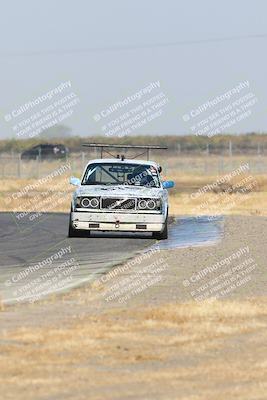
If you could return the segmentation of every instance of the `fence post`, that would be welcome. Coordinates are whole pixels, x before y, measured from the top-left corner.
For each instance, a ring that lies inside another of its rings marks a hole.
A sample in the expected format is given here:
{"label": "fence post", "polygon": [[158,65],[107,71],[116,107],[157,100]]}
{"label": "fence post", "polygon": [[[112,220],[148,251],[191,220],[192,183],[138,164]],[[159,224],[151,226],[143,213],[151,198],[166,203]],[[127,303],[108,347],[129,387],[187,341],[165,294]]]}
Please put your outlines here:
{"label": "fence post", "polygon": [[19,152],[17,163],[17,174],[18,178],[21,178],[21,155]]}
{"label": "fence post", "polygon": [[37,179],[39,179],[40,173],[40,153],[36,158],[37,166],[36,171],[37,169]]}
{"label": "fence post", "polygon": [[232,142],[230,139],[229,144],[229,156],[232,157]]}
{"label": "fence post", "polygon": [[81,167],[82,171],[85,167],[85,154],[86,153],[82,152],[82,169]]}
{"label": "fence post", "polygon": [[177,153],[180,154],[181,152],[181,144],[179,143],[177,143],[176,148]]}

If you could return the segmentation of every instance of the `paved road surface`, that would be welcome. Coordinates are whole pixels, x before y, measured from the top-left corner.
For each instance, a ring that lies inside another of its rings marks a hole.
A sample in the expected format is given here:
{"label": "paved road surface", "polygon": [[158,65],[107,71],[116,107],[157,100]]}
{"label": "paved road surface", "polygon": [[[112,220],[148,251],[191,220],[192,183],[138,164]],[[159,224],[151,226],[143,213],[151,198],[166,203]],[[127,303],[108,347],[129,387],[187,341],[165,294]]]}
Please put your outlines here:
{"label": "paved road surface", "polygon": [[[152,244],[155,243],[150,234],[96,233],[90,237],[76,238],[67,239],[68,221],[68,215],[60,213],[52,214],[44,214],[31,220],[34,214],[21,217],[11,213],[0,213],[0,295],[3,302],[8,303],[27,300],[37,300],[48,294],[71,288],[92,280],[104,273],[115,265],[122,263],[147,247],[153,248]],[[214,244],[223,236],[223,217],[210,220],[206,217],[195,218],[191,217],[175,218],[169,229],[169,239],[156,244],[163,250],[168,250],[174,248]]]}
{"label": "paved road surface", "polygon": [[[131,257],[139,251],[155,242],[150,235],[130,234],[122,235],[118,233],[106,234],[97,233],[94,237],[86,238],[67,238],[68,222],[68,215],[60,213],[45,214],[31,222],[28,218],[22,218],[22,222],[18,221],[17,216],[11,213],[0,213],[0,294],[3,302],[11,302],[24,297],[30,297],[46,291],[54,278],[54,289],[60,290],[63,286],[70,287],[89,280],[94,276]],[[70,268],[70,272],[63,276],[59,276],[63,270],[59,267],[64,263],[66,269]]]}

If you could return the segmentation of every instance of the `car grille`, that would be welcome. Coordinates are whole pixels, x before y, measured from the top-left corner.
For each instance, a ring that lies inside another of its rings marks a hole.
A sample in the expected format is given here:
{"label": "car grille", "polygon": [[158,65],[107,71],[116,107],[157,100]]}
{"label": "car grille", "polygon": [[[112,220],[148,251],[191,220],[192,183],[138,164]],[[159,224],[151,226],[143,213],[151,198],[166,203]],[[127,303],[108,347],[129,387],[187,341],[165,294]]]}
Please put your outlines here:
{"label": "car grille", "polygon": [[136,207],[136,199],[132,198],[128,199],[130,198],[125,199],[123,198],[102,198],[101,201],[101,207],[102,209],[119,210],[134,210]]}

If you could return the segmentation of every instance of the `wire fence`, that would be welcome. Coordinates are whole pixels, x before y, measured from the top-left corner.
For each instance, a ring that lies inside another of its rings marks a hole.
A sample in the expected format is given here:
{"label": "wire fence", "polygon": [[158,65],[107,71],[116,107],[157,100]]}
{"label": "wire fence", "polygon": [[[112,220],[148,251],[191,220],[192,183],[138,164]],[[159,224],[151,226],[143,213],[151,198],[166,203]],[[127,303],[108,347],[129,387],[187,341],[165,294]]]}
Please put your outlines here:
{"label": "wire fence", "polygon": [[[249,172],[255,174],[267,174],[267,157],[263,155],[251,156],[229,156],[221,155],[185,156],[178,154],[175,155],[166,153],[166,154],[150,158],[161,164],[165,173],[175,170],[176,172],[202,175],[220,175],[231,171],[237,168],[244,163],[249,163]],[[29,161],[23,160],[18,154],[0,156],[0,179],[12,178],[23,179],[38,179],[45,176],[65,164],[68,164],[71,175],[80,176],[86,165],[91,159],[99,158],[95,153],[89,154],[85,152],[80,153],[72,153],[68,158],[59,160],[42,160],[38,158]]]}

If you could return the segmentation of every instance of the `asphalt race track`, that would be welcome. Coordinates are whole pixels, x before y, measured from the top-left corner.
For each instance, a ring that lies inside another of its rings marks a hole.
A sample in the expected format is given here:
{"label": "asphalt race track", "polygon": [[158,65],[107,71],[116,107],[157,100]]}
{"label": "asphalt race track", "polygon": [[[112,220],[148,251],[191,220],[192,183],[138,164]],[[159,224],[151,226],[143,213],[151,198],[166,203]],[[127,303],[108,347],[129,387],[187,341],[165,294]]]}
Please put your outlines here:
{"label": "asphalt race track", "polygon": [[67,238],[69,214],[59,213],[45,213],[41,215],[17,213],[0,213],[0,250],[1,254],[0,271],[0,290],[1,302],[10,303],[38,300],[48,295],[82,285],[98,278],[113,267],[124,262],[139,252],[143,251],[146,247],[152,249],[156,246],[163,250],[168,250],[180,247],[200,246],[214,244],[223,236],[223,218],[210,219],[206,217],[185,217],[173,218],[169,228],[169,236],[168,240],[156,243],[149,233],[121,233],[117,232],[107,233],[95,232],[90,236],[78,238]]}
{"label": "asphalt race track", "polygon": [[[15,213],[0,213],[0,250],[1,254],[0,271],[0,295],[3,302],[10,303],[15,302],[25,296],[34,293],[33,289],[40,285],[40,276],[43,275],[42,284],[52,278],[51,270],[64,262],[68,265],[72,265],[71,277],[71,281],[65,282],[65,286],[73,287],[90,280],[97,275],[106,271],[113,266],[122,262],[131,257],[139,251],[155,242],[148,233],[144,235],[131,233],[127,234],[113,233],[107,234],[98,232],[90,237],[72,238],[67,237],[69,214],[55,213],[43,214],[30,221],[28,216],[20,221]],[[44,291],[45,287],[39,287],[39,291]],[[61,270],[57,268],[57,276]],[[55,259],[56,255],[60,258]],[[30,265],[33,269],[29,270]],[[60,280],[64,279],[61,275]]]}

